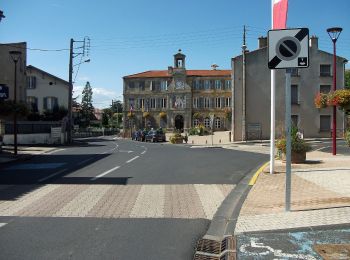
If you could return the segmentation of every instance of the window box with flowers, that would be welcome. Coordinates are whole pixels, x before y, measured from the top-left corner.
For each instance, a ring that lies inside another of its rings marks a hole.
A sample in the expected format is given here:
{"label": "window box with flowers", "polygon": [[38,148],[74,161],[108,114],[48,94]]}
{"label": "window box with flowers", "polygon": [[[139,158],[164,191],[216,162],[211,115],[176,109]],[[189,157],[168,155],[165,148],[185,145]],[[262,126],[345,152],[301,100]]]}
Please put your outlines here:
{"label": "window box with flowers", "polygon": [[328,105],[331,106],[336,106],[340,109],[346,111],[346,110],[350,110],[350,89],[340,89],[328,94]]}
{"label": "window box with flowers", "polygon": [[336,106],[340,109],[346,111],[350,110],[350,89],[340,89],[333,92],[327,94],[321,93],[317,93],[317,94],[314,101],[315,101],[315,106],[318,108],[324,108],[328,106],[330,107],[332,106]]}
{"label": "window box with flowers", "polygon": [[135,117],[134,113],[130,112],[128,112],[127,117],[130,119]]}
{"label": "window box with flowers", "polygon": [[149,118],[150,117],[150,113],[148,112],[143,112],[143,117],[145,118]]}

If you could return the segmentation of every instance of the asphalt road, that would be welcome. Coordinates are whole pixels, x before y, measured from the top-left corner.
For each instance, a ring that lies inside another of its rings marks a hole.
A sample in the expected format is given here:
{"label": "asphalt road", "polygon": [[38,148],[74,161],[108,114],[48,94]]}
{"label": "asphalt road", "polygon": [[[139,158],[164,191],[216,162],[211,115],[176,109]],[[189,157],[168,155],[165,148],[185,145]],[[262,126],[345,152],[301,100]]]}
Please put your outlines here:
{"label": "asphalt road", "polygon": [[33,157],[29,160],[0,166],[0,245],[1,259],[192,259],[196,241],[204,235],[212,217],[225,195],[248,173],[255,170],[268,159],[268,155],[217,148],[207,148],[193,149],[189,146],[182,146],[158,143],[143,143],[106,137],[81,140],[74,146],[60,148],[53,152]]}

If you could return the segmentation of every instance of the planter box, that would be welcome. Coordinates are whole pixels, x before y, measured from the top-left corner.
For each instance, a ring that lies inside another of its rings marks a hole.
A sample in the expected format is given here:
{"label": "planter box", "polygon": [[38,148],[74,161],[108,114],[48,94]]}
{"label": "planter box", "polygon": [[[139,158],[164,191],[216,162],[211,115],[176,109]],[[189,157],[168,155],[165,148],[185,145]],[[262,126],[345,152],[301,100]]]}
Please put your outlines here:
{"label": "planter box", "polygon": [[[291,155],[291,162],[296,164],[301,163],[305,163],[306,159],[306,152],[292,152]],[[285,163],[286,159],[286,154],[282,153],[282,158],[281,158]]]}

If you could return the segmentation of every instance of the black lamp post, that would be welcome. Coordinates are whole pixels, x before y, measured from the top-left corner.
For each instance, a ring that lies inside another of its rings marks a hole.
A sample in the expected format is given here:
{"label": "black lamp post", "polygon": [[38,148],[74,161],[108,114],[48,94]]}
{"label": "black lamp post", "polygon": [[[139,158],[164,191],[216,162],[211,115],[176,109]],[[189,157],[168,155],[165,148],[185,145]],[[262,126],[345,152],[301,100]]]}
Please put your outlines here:
{"label": "black lamp post", "polygon": [[[333,43],[333,91],[336,91],[336,44],[338,38],[339,38],[341,31],[342,33],[342,28],[338,27],[327,28],[327,32],[331,39]],[[336,155],[336,107],[334,104],[333,109],[333,113],[332,132],[332,149],[333,155]]]}
{"label": "black lamp post", "polygon": [[22,53],[19,51],[10,51],[9,54],[15,65],[14,74],[14,99],[13,99],[15,107],[14,111],[14,115],[13,119],[14,123],[14,154],[17,155],[17,109],[16,105],[17,101],[17,62],[18,62],[20,58]]}

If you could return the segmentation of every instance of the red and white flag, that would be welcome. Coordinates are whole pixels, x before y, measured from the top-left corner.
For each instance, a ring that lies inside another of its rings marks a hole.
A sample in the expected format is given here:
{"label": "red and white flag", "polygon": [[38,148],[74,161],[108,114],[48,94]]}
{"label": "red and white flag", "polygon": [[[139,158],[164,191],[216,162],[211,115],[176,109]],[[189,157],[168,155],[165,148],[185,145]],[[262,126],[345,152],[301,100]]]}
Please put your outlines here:
{"label": "red and white flag", "polygon": [[288,6],[288,0],[272,0],[273,4],[273,24],[272,29],[285,29],[286,27],[287,18]]}

